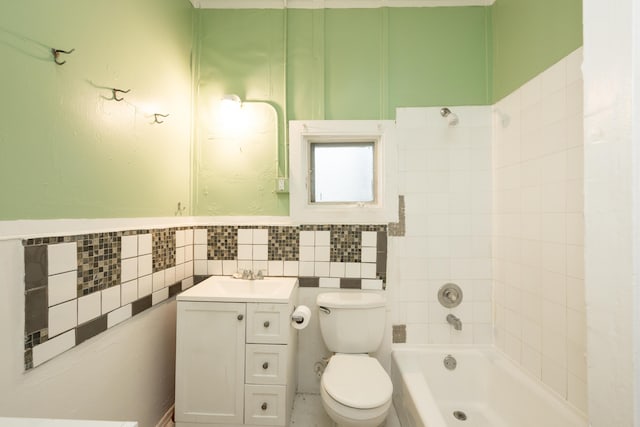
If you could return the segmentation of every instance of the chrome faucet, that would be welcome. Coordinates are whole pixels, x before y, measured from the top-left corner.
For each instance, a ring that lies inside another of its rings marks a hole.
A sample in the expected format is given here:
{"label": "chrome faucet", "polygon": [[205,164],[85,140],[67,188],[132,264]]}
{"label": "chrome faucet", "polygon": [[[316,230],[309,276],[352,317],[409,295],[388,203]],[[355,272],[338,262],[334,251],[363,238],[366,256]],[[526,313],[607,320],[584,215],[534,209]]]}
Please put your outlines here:
{"label": "chrome faucet", "polygon": [[455,330],[461,331],[462,327],[462,323],[460,319],[456,316],[453,314],[448,314],[446,318],[447,322],[453,326]]}
{"label": "chrome faucet", "polygon": [[261,270],[258,270],[256,274],[251,270],[246,269],[242,271],[242,274],[241,278],[247,280],[263,280],[264,278],[263,274]]}

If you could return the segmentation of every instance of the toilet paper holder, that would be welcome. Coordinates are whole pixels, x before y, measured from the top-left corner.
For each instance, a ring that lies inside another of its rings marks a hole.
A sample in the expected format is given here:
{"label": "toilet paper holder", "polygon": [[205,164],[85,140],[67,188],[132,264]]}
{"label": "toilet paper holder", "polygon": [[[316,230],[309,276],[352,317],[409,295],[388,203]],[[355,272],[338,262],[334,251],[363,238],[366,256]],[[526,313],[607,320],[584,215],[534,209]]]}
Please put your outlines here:
{"label": "toilet paper holder", "polygon": [[294,311],[293,311],[291,316],[291,320],[299,324],[303,322],[304,320],[303,316],[294,314],[297,307],[294,307]]}

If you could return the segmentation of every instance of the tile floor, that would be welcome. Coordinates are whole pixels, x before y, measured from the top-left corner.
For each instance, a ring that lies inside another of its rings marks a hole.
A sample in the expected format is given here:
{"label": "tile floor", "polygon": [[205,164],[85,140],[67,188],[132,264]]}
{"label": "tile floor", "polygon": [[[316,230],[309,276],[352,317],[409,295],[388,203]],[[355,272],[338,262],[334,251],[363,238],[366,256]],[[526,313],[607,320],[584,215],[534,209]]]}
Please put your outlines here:
{"label": "tile floor", "polygon": [[[321,399],[319,394],[312,394],[298,393],[295,397],[291,420],[289,427],[333,427],[333,423],[323,410]],[[392,405],[385,427],[401,427],[393,406]],[[171,422],[164,427],[174,427],[174,424]]]}

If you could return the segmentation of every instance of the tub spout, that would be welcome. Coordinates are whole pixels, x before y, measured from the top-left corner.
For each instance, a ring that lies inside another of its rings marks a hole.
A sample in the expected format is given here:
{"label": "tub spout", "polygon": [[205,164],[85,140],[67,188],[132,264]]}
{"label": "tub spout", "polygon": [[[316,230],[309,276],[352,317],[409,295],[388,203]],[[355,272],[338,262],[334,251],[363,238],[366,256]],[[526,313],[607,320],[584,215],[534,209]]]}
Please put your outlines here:
{"label": "tub spout", "polygon": [[459,330],[458,331],[462,329],[462,323],[460,319],[456,316],[452,314],[448,314],[446,318],[447,322],[453,326],[455,330]]}

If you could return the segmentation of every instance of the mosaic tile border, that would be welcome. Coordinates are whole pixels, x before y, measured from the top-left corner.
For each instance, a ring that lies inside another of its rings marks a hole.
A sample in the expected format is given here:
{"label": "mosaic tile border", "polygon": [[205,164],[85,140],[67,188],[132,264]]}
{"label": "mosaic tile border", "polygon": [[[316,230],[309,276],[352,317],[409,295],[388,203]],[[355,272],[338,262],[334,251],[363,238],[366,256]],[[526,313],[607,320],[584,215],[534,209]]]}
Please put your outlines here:
{"label": "mosaic tile border", "polygon": [[32,368],[177,294],[212,275],[229,275],[243,269],[261,270],[265,275],[300,277],[300,287],[320,287],[354,289],[385,289],[387,262],[387,225],[311,225],[289,226],[245,226],[174,227],[162,229],[141,229],[80,235],[28,239],[23,241],[25,269],[25,332],[24,351],[25,371]]}

